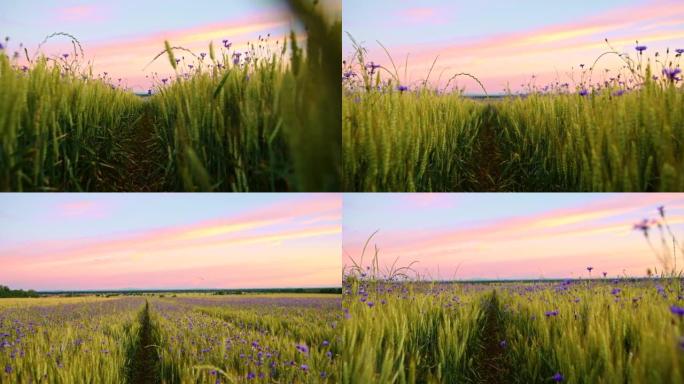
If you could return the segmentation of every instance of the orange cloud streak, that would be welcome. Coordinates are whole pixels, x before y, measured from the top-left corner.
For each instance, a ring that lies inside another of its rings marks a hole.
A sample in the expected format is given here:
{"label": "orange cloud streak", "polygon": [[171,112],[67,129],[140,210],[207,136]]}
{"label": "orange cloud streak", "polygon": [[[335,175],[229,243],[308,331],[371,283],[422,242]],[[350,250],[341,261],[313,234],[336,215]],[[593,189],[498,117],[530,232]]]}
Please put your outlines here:
{"label": "orange cloud streak", "polygon": [[281,203],[250,213],[227,219],[212,220],[179,227],[166,228],[110,239],[82,239],[44,242],[0,251],[0,256],[6,264],[20,263],[30,257],[31,262],[64,261],[72,260],[80,255],[88,255],[109,254],[119,252],[137,252],[158,251],[168,249],[184,249],[228,242],[247,242],[254,243],[261,239],[269,239],[265,234],[237,237],[236,234],[258,229],[269,231],[273,237],[268,241],[285,240],[291,238],[300,238],[332,233],[329,227],[319,225],[301,229],[283,230],[276,226],[283,223],[296,228],[298,218],[316,217],[323,215],[328,218],[336,216],[341,221],[341,198],[315,198],[307,201]]}
{"label": "orange cloud streak", "polygon": [[[603,39],[613,33],[621,33],[619,37],[610,40],[615,47],[634,45],[635,40],[651,42],[670,41],[684,38],[684,31],[653,31],[654,28],[682,24],[679,20],[684,19],[684,3],[660,3],[644,5],[617,10],[580,22],[542,28],[525,32],[494,36],[471,42],[444,45],[427,43],[390,47],[392,55],[396,57],[403,57],[410,53],[410,60],[408,66],[409,79],[402,79],[407,83],[424,79],[436,56],[440,56],[433,73],[447,72],[440,82],[443,86],[451,72],[469,72],[481,78],[493,92],[500,91],[506,84],[505,78],[520,77],[529,79],[533,75],[544,74],[543,82],[549,82],[554,79],[556,70],[569,71],[572,63],[578,64],[595,58],[596,54],[607,49]],[[384,59],[381,52],[375,52],[372,58],[381,63]],[[520,79],[515,79],[511,86],[517,86]],[[638,28],[646,22],[646,27]],[[489,78],[501,78],[495,81]],[[403,73],[403,67],[398,72]]]}
{"label": "orange cloud streak", "polygon": [[[637,242],[642,240],[637,233],[632,242],[622,244],[619,239],[634,234],[630,226],[640,218],[632,215],[646,207],[654,207],[665,202],[670,212],[684,209],[681,196],[674,194],[628,194],[615,197],[612,201],[591,203],[580,207],[558,209],[545,213],[478,224],[465,228],[431,231],[409,230],[380,234],[376,241],[381,247],[382,261],[391,262],[399,255],[403,261],[419,260],[432,271],[439,262],[454,267],[462,262],[476,267],[483,262],[515,261],[531,267],[530,260],[536,258],[545,258],[547,264],[557,257],[571,258],[577,256],[581,260],[586,256],[599,254],[609,248],[616,256],[626,258],[628,263],[647,265],[651,261],[648,248]],[[365,238],[344,242],[346,265],[351,265],[350,256],[358,261]],[[670,214],[668,220],[672,226],[684,223],[684,214]],[[643,262],[633,261],[640,256]],[[499,267],[497,271],[507,271]]]}

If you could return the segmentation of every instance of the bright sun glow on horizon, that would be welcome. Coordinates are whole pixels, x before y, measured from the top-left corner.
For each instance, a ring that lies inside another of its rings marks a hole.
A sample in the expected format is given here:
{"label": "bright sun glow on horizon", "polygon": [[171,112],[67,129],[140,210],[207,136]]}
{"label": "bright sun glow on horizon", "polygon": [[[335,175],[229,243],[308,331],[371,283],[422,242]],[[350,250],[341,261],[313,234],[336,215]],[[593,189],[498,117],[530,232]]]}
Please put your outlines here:
{"label": "bright sun glow on horizon", "polygon": [[[623,0],[556,2],[537,0],[508,1],[504,0],[485,0],[481,1],[445,0],[407,1],[380,0],[373,2],[358,0],[345,0],[343,11],[343,30],[349,33],[368,50],[368,61],[374,61],[394,72],[394,67],[379,42],[387,48],[392,57],[401,81],[408,86],[418,85],[428,76],[433,62],[437,58],[435,67],[431,73],[430,81],[442,87],[454,73],[466,72],[478,77],[490,94],[502,93],[507,86],[514,92],[533,84],[540,86],[556,82],[578,86],[582,63],[588,67],[599,55],[610,49],[603,39],[608,38],[614,49],[636,56],[635,46],[637,41],[648,46],[646,53],[651,57],[656,51],[663,55],[668,47],[672,50],[684,48],[684,2],[677,0]],[[618,58],[612,57],[598,63],[596,70],[602,77],[606,68],[615,73],[622,65]],[[461,79],[458,84],[465,87],[467,93],[483,93],[474,81]],[[353,50],[351,39],[345,36],[343,40],[344,57],[352,58]]]}
{"label": "bright sun glow on horizon", "polygon": [[[359,262],[364,243],[374,231],[380,230],[370,243],[378,245],[381,264],[387,266],[399,258],[397,265],[407,265],[414,260],[416,272],[434,279],[523,279],[588,277],[586,267],[593,266],[596,274],[607,272],[608,276],[644,276],[647,269],[661,270],[660,262],[652,252],[642,233],[633,229],[633,225],[645,218],[660,218],[656,207],[664,205],[667,219],[680,243],[684,240],[684,195],[652,193],[636,194],[581,193],[573,194],[496,194],[345,194],[343,212],[343,265],[352,266],[352,258]],[[660,247],[658,229],[654,226],[650,235],[654,246]],[[678,269],[684,267],[684,253],[677,250]],[[368,265],[371,254],[366,252],[364,265]]]}
{"label": "bright sun glow on horizon", "polygon": [[14,288],[44,290],[95,290],[128,289],[334,287],[340,286],[341,195],[333,194],[164,194],[162,199],[156,194],[20,194],[3,194],[0,201],[0,284]]}

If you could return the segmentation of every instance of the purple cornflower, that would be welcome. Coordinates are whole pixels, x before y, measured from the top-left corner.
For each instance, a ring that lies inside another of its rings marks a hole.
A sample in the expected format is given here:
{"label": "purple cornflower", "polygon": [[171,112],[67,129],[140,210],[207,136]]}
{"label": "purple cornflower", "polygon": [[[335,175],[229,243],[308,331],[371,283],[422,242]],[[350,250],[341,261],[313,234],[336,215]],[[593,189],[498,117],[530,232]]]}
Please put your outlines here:
{"label": "purple cornflower", "polygon": [[647,49],[647,46],[641,45],[637,45],[635,48],[640,54]]}
{"label": "purple cornflower", "polygon": [[238,65],[240,61],[240,59],[241,53],[237,52],[236,51],[233,55],[233,63],[234,65]]}
{"label": "purple cornflower", "polygon": [[643,232],[644,236],[648,238],[648,234],[650,227],[650,223],[648,219],[643,219],[642,221],[633,225],[633,230],[640,230]]}
{"label": "purple cornflower", "polygon": [[626,93],[626,91],[622,89],[618,90],[613,93],[613,97],[614,96],[618,97],[621,96]]}
{"label": "purple cornflower", "polygon": [[587,269],[590,273],[591,273],[591,272],[594,268],[592,266],[588,266]]}
{"label": "purple cornflower", "polygon": [[501,348],[505,348],[504,349],[507,347],[507,343],[506,340],[502,340],[499,344]]}
{"label": "purple cornflower", "polygon": [[545,316],[548,317],[557,316],[559,312],[558,310],[553,310],[555,311],[549,311],[545,312]]}
{"label": "purple cornflower", "polygon": [[559,372],[556,373],[556,374],[551,377],[551,381],[552,380],[555,382],[562,382],[564,379],[563,375]]}
{"label": "purple cornflower", "polygon": [[676,76],[681,73],[681,69],[677,67],[678,68],[667,68],[663,69],[663,74],[668,80],[673,81],[677,81],[680,79]]}
{"label": "purple cornflower", "polygon": [[367,66],[365,67],[370,69],[370,75],[373,75],[375,72],[375,70],[381,67],[379,64],[375,64],[374,62],[370,62],[372,63],[365,65]]}
{"label": "purple cornflower", "polygon": [[225,39],[223,40],[222,41],[224,45],[224,47],[229,49],[231,46],[233,44],[228,41],[230,40]]}
{"label": "purple cornflower", "polygon": [[193,69],[194,67],[194,65],[190,64],[188,65],[189,69]]}
{"label": "purple cornflower", "polygon": [[579,64],[580,68],[582,68],[583,69],[585,65],[586,64],[580,64],[580,66]]}
{"label": "purple cornflower", "polygon": [[665,210],[664,206],[660,205],[657,209],[659,213],[659,214],[663,219],[665,215]]}
{"label": "purple cornflower", "polygon": [[587,96],[589,95],[589,91],[586,89],[581,89],[579,93],[579,95],[585,97],[583,96]]}
{"label": "purple cornflower", "polygon": [[308,347],[304,344],[300,345],[296,345],[296,349],[302,352],[303,353],[308,354],[309,351]]}
{"label": "purple cornflower", "polygon": [[251,380],[257,377],[256,376],[254,373],[250,372],[247,375],[247,379],[250,380]]}
{"label": "purple cornflower", "polygon": [[343,77],[346,79],[348,79],[356,75],[354,73],[353,71],[348,71],[343,73]]}
{"label": "purple cornflower", "polygon": [[678,315],[681,319],[682,316],[684,316],[684,307],[681,307],[673,305],[670,307],[670,311],[674,314]]}
{"label": "purple cornflower", "polygon": [[0,50],[4,50],[5,48],[3,44],[1,42],[0,44]]}
{"label": "purple cornflower", "polygon": [[680,55],[683,54],[684,54],[684,49],[683,49],[679,48],[681,49],[676,49],[675,52]]}
{"label": "purple cornflower", "polygon": [[204,59],[206,57],[206,53],[200,53],[201,58]]}
{"label": "purple cornflower", "polygon": [[322,378],[326,378],[327,377],[327,373],[324,371],[323,370],[320,374],[321,379]]}
{"label": "purple cornflower", "polygon": [[163,78],[162,80],[161,78],[162,83],[166,84],[168,80],[167,78]]}
{"label": "purple cornflower", "polygon": [[12,366],[8,363],[7,363],[4,370],[5,373],[8,374],[12,373]]}
{"label": "purple cornflower", "polygon": [[604,278],[605,277],[607,276],[607,272],[602,272]]}
{"label": "purple cornflower", "polygon": [[407,91],[408,89],[408,87],[403,85],[399,85],[397,88],[398,91],[403,92]]}
{"label": "purple cornflower", "polygon": [[176,64],[180,64],[178,63],[182,60],[178,59],[176,59],[175,58]]}
{"label": "purple cornflower", "polygon": [[329,345],[329,341],[325,340],[322,342],[322,346],[326,347],[327,346]]}
{"label": "purple cornflower", "polygon": [[611,290],[611,294],[616,296],[620,294],[621,290],[620,288],[614,288]]}
{"label": "purple cornflower", "polygon": [[150,89],[148,89],[148,93],[146,94],[151,95],[152,95],[152,90]]}
{"label": "purple cornflower", "polygon": [[327,351],[329,352],[326,352],[326,356],[329,358],[332,358],[333,355],[331,351]]}
{"label": "purple cornflower", "polygon": [[370,301],[368,301],[367,304],[369,308],[371,308],[375,305],[374,302]]}
{"label": "purple cornflower", "polygon": [[28,67],[24,65],[24,67],[23,65],[21,69],[23,72],[27,72],[29,68]]}
{"label": "purple cornflower", "polygon": [[66,59],[69,57],[69,54],[65,53],[66,54],[62,54],[63,58]]}
{"label": "purple cornflower", "polygon": [[303,364],[299,367],[304,371],[307,372],[309,370],[309,366],[307,364]]}

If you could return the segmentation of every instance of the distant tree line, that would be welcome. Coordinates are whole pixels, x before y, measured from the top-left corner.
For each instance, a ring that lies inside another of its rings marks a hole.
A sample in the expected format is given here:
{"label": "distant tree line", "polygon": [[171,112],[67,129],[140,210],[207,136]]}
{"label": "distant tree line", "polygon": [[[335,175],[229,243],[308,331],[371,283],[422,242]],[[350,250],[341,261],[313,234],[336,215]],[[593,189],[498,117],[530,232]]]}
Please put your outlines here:
{"label": "distant tree line", "polygon": [[309,293],[332,294],[341,294],[342,292],[341,288],[276,288],[272,289],[237,289],[219,290],[212,293],[215,295],[238,295],[250,293]]}
{"label": "distant tree line", "polygon": [[6,286],[0,284],[0,298],[18,298],[35,297],[40,296],[33,290],[23,291],[25,290],[13,290]]}

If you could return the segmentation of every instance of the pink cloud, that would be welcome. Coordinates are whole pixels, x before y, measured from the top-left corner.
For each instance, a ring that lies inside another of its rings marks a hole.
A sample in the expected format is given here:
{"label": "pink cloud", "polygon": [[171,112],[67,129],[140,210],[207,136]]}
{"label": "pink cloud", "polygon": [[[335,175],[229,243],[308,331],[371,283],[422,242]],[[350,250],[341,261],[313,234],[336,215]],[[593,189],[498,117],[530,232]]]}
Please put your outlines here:
{"label": "pink cloud", "polygon": [[401,9],[395,12],[395,21],[402,25],[407,24],[414,24],[429,23],[433,25],[438,24],[443,24],[447,22],[454,22],[455,7],[452,5],[442,5],[440,6],[418,6],[409,8]]}
{"label": "pink cloud", "polygon": [[96,5],[82,5],[56,9],[56,14],[58,21],[63,22],[99,22],[105,19],[107,12],[101,4]]}
{"label": "pink cloud", "polygon": [[407,194],[402,194],[400,198],[410,204],[421,207],[438,208],[452,208],[454,205],[454,195],[447,193],[411,193]]}
{"label": "pink cloud", "polygon": [[399,11],[398,15],[403,21],[413,23],[418,23],[428,21],[434,22],[436,16],[439,18],[439,14],[437,8],[427,7],[413,7],[415,8],[404,9]]}
{"label": "pink cloud", "polygon": [[109,213],[109,209],[104,204],[89,200],[83,200],[81,201],[70,202],[59,204],[56,208],[55,215],[59,218],[103,218]]}

